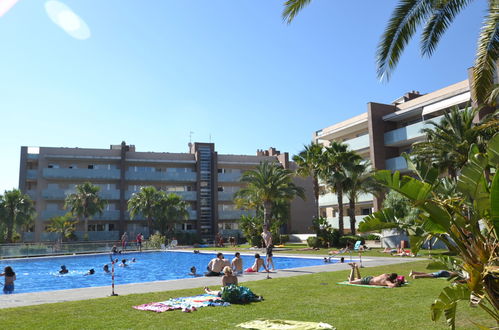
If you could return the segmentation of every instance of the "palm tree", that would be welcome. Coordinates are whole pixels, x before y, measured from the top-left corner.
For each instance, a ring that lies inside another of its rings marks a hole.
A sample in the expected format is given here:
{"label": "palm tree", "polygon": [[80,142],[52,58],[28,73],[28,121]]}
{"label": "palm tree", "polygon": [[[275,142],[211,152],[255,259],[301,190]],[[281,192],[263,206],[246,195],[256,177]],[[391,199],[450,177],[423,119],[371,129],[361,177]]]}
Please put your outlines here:
{"label": "palm tree", "polygon": [[345,190],[347,196],[349,200],[349,208],[350,226],[352,235],[356,235],[356,226],[355,209],[358,198],[361,193],[373,193],[378,189],[372,174],[371,166],[368,162],[364,162],[360,160],[356,160],[351,163],[345,164],[344,169],[346,175]]}
{"label": "palm tree", "polygon": [[159,191],[159,197],[157,203],[156,211],[157,227],[162,235],[166,236],[165,235],[173,231],[172,225],[188,219],[189,214],[187,210],[187,206],[186,202],[182,201],[181,197],[177,195],[172,193],[167,195],[164,191]]}
{"label": "palm tree", "polygon": [[320,144],[311,143],[310,145],[304,146],[304,150],[297,155],[293,156],[293,161],[298,165],[297,174],[304,177],[312,176],[313,180],[314,196],[315,207],[316,213],[316,219],[319,215],[319,207],[318,203],[319,195],[319,183],[318,178],[323,166],[323,148]]}
{"label": "palm tree", "polygon": [[157,208],[157,204],[161,197],[160,193],[155,187],[150,186],[146,187],[142,187],[138,193],[133,194],[133,195],[128,202],[128,210],[132,219],[140,213],[146,218],[150,235],[152,231],[152,224],[153,218],[158,214]]}
{"label": "palm tree", "polygon": [[4,209],[0,213],[2,217],[0,220],[4,222],[7,230],[6,241],[11,243],[15,225],[21,225],[25,223],[31,223],[33,220],[35,212],[34,204],[30,197],[17,189],[14,189],[10,191],[5,191],[4,195],[0,197],[0,209]]}
{"label": "palm tree", "polygon": [[100,187],[88,182],[76,186],[76,192],[67,196],[65,200],[65,209],[69,208],[71,214],[79,220],[84,220],[84,235],[85,239],[88,238],[88,219],[98,213],[102,214],[105,206],[107,202],[99,196]]}
{"label": "palm tree", "polygon": [[64,241],[65,238],[69,238],[74,232],[77,221],[72,221],[72,217],[71,213],[67,213],[66,215],[54,217],[50,219],[50,223],[48,227],[48,232],[55,232],[60,234],[60,242]]}
{"label": "palm tree", "polygon": [[[399,0],[399,4],[394,10],[379,44],[377,54],[377,74],[380,79],[389,79],[391,71],[395,68],[404,49],[419,27],[424,24],[424,28],[422,33],[420,49],[423,56],[431,56],[435,50],[441,37],[446,31],[456,16],[470,4],[473,0]],[[478,104],[486,104],[487,98],[493,89],[494,83],[493,79],[496,65],[499,56],[499,2],[495,0],[489,0],[487,12],[478,41],[473,72],[472,87]],[[284,3],[283,18],[289,24],[303,8],[311,2],[311,0],[289,0]]]}
{"label": "palm tree", "polygon": [[348,179],[344,170],[347,164],[352,163],[361,159],[359,155],[352,151],[349,151],[347,145],[333,140],[330,145],[325,149],[324,156],[324,169],[321,174],[323,180],[333,193],[336,193],[338,202],[338,213],[339,229],[340,235],[344,235],[343,208],[343,196],[347,179]]}
{"label": "palm tree", "polygon": [[270,229],[270,222],[272,215],[272,209],[273,203],[278,201],[283,202],[289,202],[297,196],[304,199],[305,197],[303,188],[295,185],[292,181],[293,176],[292,172],[275,163],[265,161],[259,164],[255,169],[244,172],[241,178],[241,182],[247,183],[246,187],[235,193],[235,198],[250,200],[264,209],[264,226]]}
{"label": "palm tree", "polygon": [[477,125],[472,121],[478,110],[469,108],[461,110],[454,108],[449,112],[445,113],[440,123],[430,122],[431,127],[422,129],[422,133],[426,134],[426,141],[414,143],[412,155],[418,160],[435,164],[441,173],[446,173],[450,176],[455,179],[459,169],[463,167],[467,160],[468,153],[472,144],[477,144],[480,150],[484,150],[484,144],[488,136],[493,134],[499,130],[497,124],[495,127],[488,125],[486,121]]}

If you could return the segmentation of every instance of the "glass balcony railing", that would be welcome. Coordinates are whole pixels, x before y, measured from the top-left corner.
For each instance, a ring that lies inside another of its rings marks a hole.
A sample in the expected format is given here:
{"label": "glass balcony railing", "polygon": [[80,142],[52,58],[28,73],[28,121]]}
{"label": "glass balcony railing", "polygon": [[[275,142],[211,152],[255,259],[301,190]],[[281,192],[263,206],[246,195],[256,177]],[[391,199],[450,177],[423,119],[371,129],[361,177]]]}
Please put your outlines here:
{"label": "glass balcony railing", "polygon": [[[339,221],[338,217],[329,217],[331,218],[327,218],[327,220],[332,227],[338,229],[339,227]],[[350,219],[348,215],[344,215],[343,220],[345,230],[346,229],[350,228]],[[357,215],[356,217],[355,215],[356,223],[356,228],[358,228],[359,223],[364,219],[365,215]]]}
{"label": "glass balcony railing", "polygon": [[344,143],[348,145],[350,149],[355,151],[364,149],[369,148],[370,143],[369,140],[369,134],[367,134],[348,140],[344,141]]}
{"label": "glass balcony railing", "polygon": [[109,179],[116,180],[120,178],[120,171],[116,169],[80,169],[58,168],[44,168],[43,171],[43,177],[50,179]]}
{"label": "glass balcony railing", "polygon": [[29,190],[25,193],[33,200],[37,199],[36,198],[36,191],[34,190]]}
{"label": "glass balcony railing", "polygon": [[138,172],[126,171],[126,180],[143,181],[176,181],[193,182],[197,180],[197,172],[184,172],[180,173],[164,172]]}
{"label": "glass balcony railing", "polygon": [[399,156],[400,157],[397,157],[386,159],[386,166],[385,166],[387,170],[396,171],[400,171],[407,170],[407,163],[405,159],[403,157]]}
{"label": "glass balcony railing", "polygon": [[[339,204],[338,203],[337,199],[337,195],[333,193],[327,193],[329,194],[321,195],[319,197],[319,206],[322,207],[330,206]],[[356,203],[363,202],[373,201],[373,196],[370,194],[359,194]],[[343,204],[346,205],[349,203],[349,199],[344,194],[343,199]]]}
{"label": "glass balcony railing", "polygon": [[[181,197],[183,199],[181,200],[190,201],[196,201],[197,199],[197,191],[164,191],[168,194],[175,194]],[[125,199],[130,199],[133,195],[133,194],[139,192],[137,191],[126,191],[125,194]]]}
{"label": "glass balcony railing", "polygon": [[[76,191],[72,189],[65,190],[61,189],[51,189],[49,188],[42,191],[42,198],[49,200],[63,200],[70,194],[74,193]],[[118,190],[101,190],[98,194],[102,199],[109,200],[119,200],[120,195]]]}
{"label": "glass balcony railing", "polygon": [[218,173],[218,181],[221,182],[239,182],[242,175],[242,173],[238,172],[234,172],[236,173]]}
{"label": "glass balcony railing", "polygon": [[234,192],[218,192],[218,200],[221,201],[232,201],[234,197]]}
{"label": "glass balcony railing", "polygon": [[[410,142],[411,140],[422,137],[424,135],[420,132],[424,128],[430,128],[433,126],[428,123],[430,121],[423,121],[417,123],[386,132],[384,135],[385,145],[392,145],[406,141]],[[444,117],[439,115],[439,117],[433,118],[431,120],[437,123]]]}
{"label": "glass balcony railing", "polygon": [[27,179],[37,179],[37,174],[38,170],[27,170]]}
{"label": "glass balcony railing", "polygon": [[219,219],[225,220],[232,219],[239,219],[241,216],[246,215],[253,216],[255,215],[255,211],[245,210],[228,210],[220,211],[219,209]]}
{"label": "glass balcony railing", "polygon": [[[101,214],[97,214],[92,217],[91,216],[91,220],[118,220],[119,218],[119,210],[113,210],[109,211],[105,211]],[[64,215],[70,211],[67,210],[44,210],[46,211],[42,211],[41,216],[42,220],[47,220],[53,217],[60,216]]]}

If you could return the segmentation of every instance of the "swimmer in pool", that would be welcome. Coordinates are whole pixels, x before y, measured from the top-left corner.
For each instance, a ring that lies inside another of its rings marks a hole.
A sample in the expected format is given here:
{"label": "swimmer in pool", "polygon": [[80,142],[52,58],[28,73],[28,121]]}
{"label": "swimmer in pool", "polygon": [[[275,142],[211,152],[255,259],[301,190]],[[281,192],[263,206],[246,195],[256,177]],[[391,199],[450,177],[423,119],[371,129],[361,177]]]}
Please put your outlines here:
{"label": "swimmer in pool", "polygon": [[61,270],[60,268],[59,274],[67,274],[69,272],[65,265],[61,265]]}

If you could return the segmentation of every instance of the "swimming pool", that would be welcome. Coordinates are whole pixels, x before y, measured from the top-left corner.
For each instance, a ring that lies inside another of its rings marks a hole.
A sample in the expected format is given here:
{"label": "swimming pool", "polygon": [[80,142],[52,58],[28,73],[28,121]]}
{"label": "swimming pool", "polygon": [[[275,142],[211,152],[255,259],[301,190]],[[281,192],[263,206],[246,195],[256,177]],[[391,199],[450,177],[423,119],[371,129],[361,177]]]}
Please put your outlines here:
{"label": "swimming pool", "polygon": [[[106,286],[111,285],[111,275],[104,272],[102,268],[106,264],[110,264],[110,254],[95,254],[93,255],[85,255],[61,257],[35,258],[0,261],[0,270],[9,265],[16,271],[15,293],[37,292],[89,287]],[[216,254],[208,253],[177,252],[169,251],[167,252],[150,252],[118,254],[113,258],[130,260],[135,257],[138,262],[130,263],[128,267],[115,267],[115,285],[189,278],[193,277],[188,275],[190,267],[195,266],[198,273],[203,274],[209,261],[214,258]],[[322,258],[298,258],[273,256],[276,269],[284,269],[320,265],[325,264]],[[254,255],[242,255],[244,269],[253,265]],[[62,276],[58,273],[61,265],[65,265],[70,272]],[[95,269],[95,275],[84,276],[91,268]],[[232,260],[233,254],[224,254],[225,258]],[[0,277],[0,283],[4,278]]]}

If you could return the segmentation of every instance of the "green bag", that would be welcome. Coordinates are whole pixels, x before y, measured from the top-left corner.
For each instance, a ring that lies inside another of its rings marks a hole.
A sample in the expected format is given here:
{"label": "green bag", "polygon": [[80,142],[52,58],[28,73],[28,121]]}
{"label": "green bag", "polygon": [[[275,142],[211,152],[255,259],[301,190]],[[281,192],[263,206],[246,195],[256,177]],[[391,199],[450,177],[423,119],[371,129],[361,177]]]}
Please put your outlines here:
{"label": "green bag", "polygon": [[232,284],[223,288],[221,296],[224,301],[227,302],[236,304],[241,303],[246,303],[255,301],[259,301],[262,299],[257,296],[248,288],[243,286],[239,286]]}

